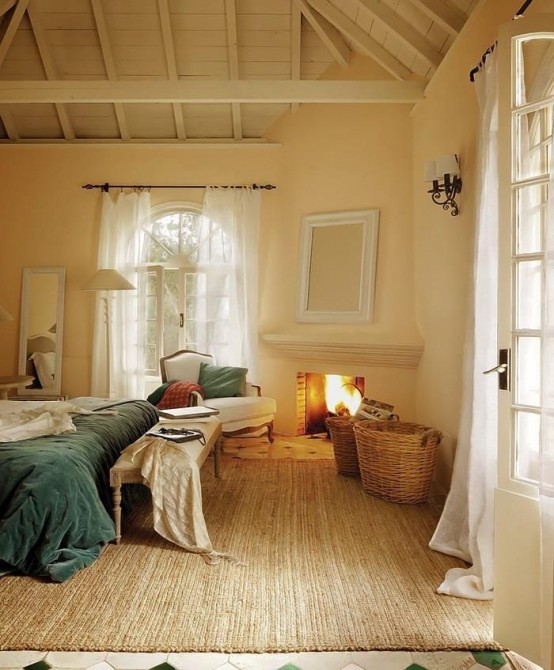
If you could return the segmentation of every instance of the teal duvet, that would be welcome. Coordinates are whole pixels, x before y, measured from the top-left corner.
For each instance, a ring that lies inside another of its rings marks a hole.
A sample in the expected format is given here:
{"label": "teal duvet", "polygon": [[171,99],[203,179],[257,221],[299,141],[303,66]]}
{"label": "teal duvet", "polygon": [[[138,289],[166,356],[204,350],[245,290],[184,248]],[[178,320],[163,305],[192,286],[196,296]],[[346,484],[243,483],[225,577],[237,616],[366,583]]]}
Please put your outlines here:
{"label": "teal duvet", "polygon": [[114,524],[110,514],[109,470],[125,447],[136,440],[158,421],[157,412],[147,401],[136,400],[117,405],[118,415],[79,415],[73,418],[78,432],[55,436],[41,437],[23,441],[0,444],[0,571],[12,571],[60,582],[67,580],[79,570],[91,564],[99,555],[103,545],[115,538]]}

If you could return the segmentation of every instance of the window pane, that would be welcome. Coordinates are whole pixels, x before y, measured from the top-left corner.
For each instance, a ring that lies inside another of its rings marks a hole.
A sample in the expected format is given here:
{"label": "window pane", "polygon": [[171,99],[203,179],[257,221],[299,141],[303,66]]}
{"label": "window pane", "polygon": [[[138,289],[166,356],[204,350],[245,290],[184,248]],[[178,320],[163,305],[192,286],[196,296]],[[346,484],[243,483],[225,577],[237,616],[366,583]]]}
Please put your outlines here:
{"label": "window pane", "polygon": [[517,179],[525,179],[548,175],[552,140],[552,124],[549,112],[546,108],[516,115],[518,127],[517,131],[516,156]]}
{"label": "window pane", "polygon": [[538,480],[539,476],[539,441],[540,415],[535,413],[516,411],[515,418],[516,458],[516,469],[515,476],[530,480]]}
{"label": "window pane", "polygon": [[521,41],[521,54],[523,74],[522,80],[520,83],[520,93],[518,105],[535,102],[542,100],[549,96],[554,94],[554,82],[549,76],[545,76],[545,71],[548,69],[544,67],[548,58],[551,62],[552,59],[548,52],[554,42],[554,38],[548,37],[543,37],[536,39],[526,39]]}
{"label": "window pane", "polygon": [[543,237],[545,226],[548,196],[548,184],[520,187],[516,193],[516,209],[517,219],[516,254],[541,252],[543,248]]}
{"label": "window pane", "polygon": [[540,404],[540,337],[518,337],[517,342],[516,375],[517,375],[515,388],[516,402],[518,404],[538,407]]}
{"label": "window pane", "polygon": [[157,300],[156,296],[147,296],[145,301],[146,303],[146,320],[155,320],[157,313]]}
{"label": "window pane", "polygon": [[542,295],[541,284],[541,271],[542,265],[540,261],[518,261],[516,265],[516,279],[517,291],[516,298],[517,302],[516,313],[516,327],[519,329],[539,329],[541,324]]}

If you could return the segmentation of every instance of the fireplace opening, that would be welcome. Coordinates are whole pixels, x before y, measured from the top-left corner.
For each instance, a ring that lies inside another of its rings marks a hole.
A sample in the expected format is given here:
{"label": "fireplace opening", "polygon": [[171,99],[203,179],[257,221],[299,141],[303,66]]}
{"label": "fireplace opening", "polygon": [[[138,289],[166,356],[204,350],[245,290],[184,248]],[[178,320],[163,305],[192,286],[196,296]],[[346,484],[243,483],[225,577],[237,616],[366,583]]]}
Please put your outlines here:
{"label": "fireplace opening", "polygon": [[365,378],[356,376],[334,375],[305,372],[297,374],[297,435],[312,435],[327,434],[325,420],[330,416],[342,415],[349,416],[355,413],[364,395],[365,389]]}

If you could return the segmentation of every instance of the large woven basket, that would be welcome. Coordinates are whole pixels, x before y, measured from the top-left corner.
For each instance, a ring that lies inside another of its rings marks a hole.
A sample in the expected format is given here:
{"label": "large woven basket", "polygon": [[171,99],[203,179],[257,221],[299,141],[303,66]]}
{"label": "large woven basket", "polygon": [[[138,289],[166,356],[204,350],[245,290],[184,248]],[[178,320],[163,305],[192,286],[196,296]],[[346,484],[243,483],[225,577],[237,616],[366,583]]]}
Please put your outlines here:
{"label": "large woven basket", "polygon": [[325,422],[330,434],[332,442],[337,473],[348,476],[358,476],[360,473],[354,429],[354,423],[347,418],[339,417],[328,417]]}
{"label": "large woven basket", "polygon": [[440,431],[419,424],[397,421],[368,421],[356,422],[354,429],[362,486],[366,493],[394,503],[424,503],[428,498],[436,457],[437,448],[442,436]]}

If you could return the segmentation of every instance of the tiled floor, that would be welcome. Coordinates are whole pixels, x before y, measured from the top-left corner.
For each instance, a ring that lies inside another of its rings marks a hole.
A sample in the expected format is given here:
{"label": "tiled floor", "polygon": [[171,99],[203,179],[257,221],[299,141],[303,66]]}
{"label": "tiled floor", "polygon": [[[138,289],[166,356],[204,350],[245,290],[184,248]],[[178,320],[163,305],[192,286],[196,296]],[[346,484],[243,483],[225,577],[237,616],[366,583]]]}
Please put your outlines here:
{"label": "tiled floor", "polygon": [[[0,670],[221,670],[471,670],[496,669],[541,670],[531,664],[514,662],[515,655],[496,652],[407,652],[366,651],[354,652],[310,652],[278,654],[172,653],[49,652],[35,651],[0,651]],[[222,447],[225,453],[235,457],[252,459],[269,458],[317,459],[333,457],[332,444],[323,437],[310,438],[306,437],[288,438],[278,437],[272,445],[264,438],[256,438],[246,441],[227,439]]]}
{"label": "tiled floor", "polygon": [[497,652],[313,652],[282,654],[166,653],[119,653],[97,652],[90,653],[68,652],[0,651],[0,670],[47,670],[51,669],[70,670],[174,670],[478,670],[489,669],[494,670],[504,667],[508,670],[513,667],[506,656]]}

